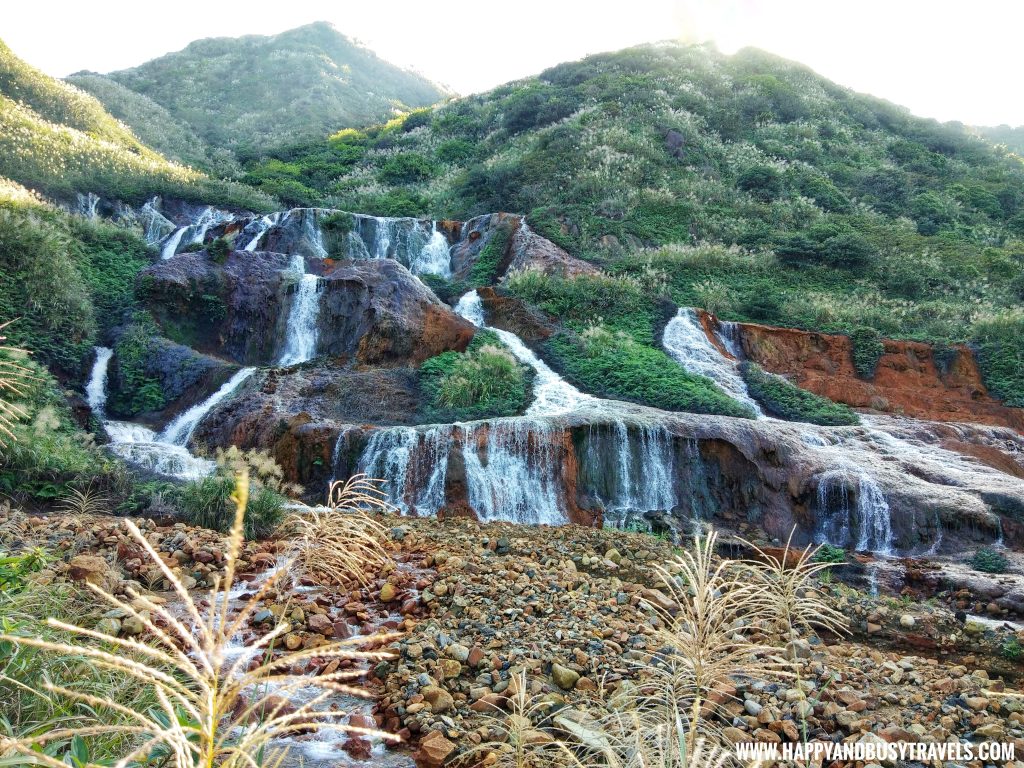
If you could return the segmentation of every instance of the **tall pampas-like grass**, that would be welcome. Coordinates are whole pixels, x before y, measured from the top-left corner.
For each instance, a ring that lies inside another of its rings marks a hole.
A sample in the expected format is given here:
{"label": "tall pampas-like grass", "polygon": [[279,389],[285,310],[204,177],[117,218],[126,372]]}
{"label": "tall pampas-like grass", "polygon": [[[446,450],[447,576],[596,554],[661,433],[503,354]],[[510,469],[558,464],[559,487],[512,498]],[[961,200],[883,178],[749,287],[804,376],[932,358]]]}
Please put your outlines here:
{"label": "tall pampas-like grass", "polygon": [[359,473],[345,482],[333,482],[328,491],[328,507],[302,509],[291,515],[284,525],[293,536],[292,545],[296,560],[305,575],[316,583],[346,586],[368,584],[374,575],[391,567],[391,559],[383,544],[386,534],[385,528],[372,517],[372,513],[387,513],[396,511],[387,501],[377,481]]}
{"label": "tall pampas-like grass", "polygon": [[648,607],[660,618],[653,639],[657,650],[648,669],[651,675],[637,690],[630,708],[641,732],[685,731],[684,754],[692,754],[701,735],[719,740],[713,716],[728,697],[733,675],[751,675],[783,666],[782,660],[774,656],[774,649],[764,641],[754,619],[764,615],[769,603],[762,585],[749,577],[748,569],[728,560],[715,561],[716,532],[712,531],[707,536],[698,536],[691,550],[685,551],[667,566],[657,569],[671,605],[647,600]]}
{"label": "tall pampas-like grass", "polygon": [[[278,765],[286,754],[274,741],[298,733],[329,729],[351,734],[397,740],[393,735],[341,722],[349,713],[332,708],[334,694],[365,695],[354,682],[363,673],[356,669],[313,676],[294,673],[312,659],[370,661],[391,658],[388,652],[358,650],[360,645],[381,645],[394,637],[386,635],[330,643],[277,656],[273,651],[290,628],[284,620],[234,657],[232,644],[288,569],[280,567],[264,578],[258,590],[234,612],[231,592],[243,544],[243,527],[249,480],[243,474],[235,485],[235,520],[227,539],[224,577],[217,580],[201,608],[133,522],[127,522],[128,531],[172,586],[178,609],[130,590],[125,600],[93,585],[88,585],[103,601],[144,625],[147,642],[49,619],[49,626],[81,639],[63,642],[0,634],[0,641],[79,659],[96,667],[115,671],[151,689],[159,706],[143,713],[98,697],[41,681],[44,690],[116,716],[117,723],[101,722],[66,728],[56,727],[45,734],[16,739],[0,739],[0,764],[5,756],[55,768],[66,768],[66,763],[42,751],[47,744],[62,741],[82,742],[92,736],[119,734],[132,744],[112,765],[118,768],[158,757],[161,765],[177,768],[249,768]],[[293,707],[289,699],[294,692],[315,687],[317,693]],[[95,765],[78,759],[79,768]]]}
{"label": "tall pampas-like grass", "polygon": [[847,631],[849,620],[827,598],[819,589],[817,576],[831,567],[831,563],[813,561],[818,548],[810,544],[802,550],[791,547],[795,528],[790,533],[781,556],[777,557],[742,539],[757,555],[757,561],[747,563],[751,576],[766,598],[770,615],[776,620],[776,627],[787,642],[796,631],[810,633],[820,628],[840,635]]}
{"label": "tall pampas-like grass", "polygon": [[2,333],[14,320],[9,320],[0,324],[0,447],[6,445],[8,441],[17,439],[12,429],[16,422],[27,417],[27,412],[11,400],[23,397],[27,394],[26,383],[37,378],[29,367],[20,364],[19,360],[31,354],[24,349],[4,344],[8,337]]}

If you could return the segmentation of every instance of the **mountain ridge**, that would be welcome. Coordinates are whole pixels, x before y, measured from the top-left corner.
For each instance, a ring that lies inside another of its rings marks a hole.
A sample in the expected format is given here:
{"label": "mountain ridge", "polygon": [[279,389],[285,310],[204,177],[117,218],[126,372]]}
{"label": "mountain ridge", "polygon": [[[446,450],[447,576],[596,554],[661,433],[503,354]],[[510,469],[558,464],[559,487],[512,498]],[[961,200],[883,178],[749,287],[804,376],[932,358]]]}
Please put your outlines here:
{"label": "mountain ridge", "polygon": [[[337,130],[388,119],[399,111],[426,106],[444,98],[449,92],[416,73],[390,64],[328,23],[316,22],[273,35],[252,35],[199,39],[181,49],[134,67],[101,75],[80,71],[67,79],[91,91],[100,98],[112,98],[98,83],[99,77],[146,97],[167,110],[177,122],[192,130],[214,149],[257,152],[263,147],[326,134]],[[124,113],[124,119],[144,125],[144,117]]]}

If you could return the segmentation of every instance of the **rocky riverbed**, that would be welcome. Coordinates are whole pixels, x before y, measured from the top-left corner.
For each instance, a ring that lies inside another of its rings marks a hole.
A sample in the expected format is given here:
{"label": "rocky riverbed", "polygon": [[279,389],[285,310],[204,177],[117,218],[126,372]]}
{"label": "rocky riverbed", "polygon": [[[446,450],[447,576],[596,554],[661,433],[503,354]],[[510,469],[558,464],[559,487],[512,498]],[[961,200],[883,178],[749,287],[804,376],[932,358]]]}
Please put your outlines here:
{"label": "rocky riverbed", "polygon": [[[494,737],[495,716],[502,714],[522,672],[531,693],[545,700],[545,718],[531,738],[543,741],[557,735],[585,738],[620,694],[641,683],[652,660],[655,617],[648,605],[670,603],[653,570],[674,556],[671,543],[646,534],[577,527],[526,527],[502,523],[386,517],[395,566],[380,573],[363,589],[346,592],[315,589],[296,580],[269,597],[248,631],[254,636],[285,611],[294,626],[284,642],[291,648],[311,648],[330,639],[392,628],[404,634],[393,646],[396,657],[369,670],[369,689],[376,701],[363,717],[402,737],[404,745],[385,759],[380,747],[350,739],[316,746],[317,752],[372,765],[409,763],[436,768]],[[783,649],[796,676],[764,674],[763,679],[741,678],[719,693],[722,731],[728,741],[791,742],[806,736],[816,739],[944,742],[951,740],[1012,742],[1024,756],[1024,699],[1017,697],[1024,633],[1003,620],[977,621],[958,608],[956,593],[927,599],[885,594],[876,597],[832,579],[821,586],[851,623],[850,637],[805,636]],[[117,591],[130,585],[159,592],[165,586],[131,549],[120,518],[29,517],[7,510],[0,522],[6,544],[42,545],[59,557],[39,578],[95,581]],[[201,589],[218,574],[220,535],[182,525],[142,521],[147,538],[189,585]],[[243,560],[243,578],[254,579],[277,562],[284,541],[248,543]],[[723,552],[740,555],[739,543],[723,539]],[[307,671],[311,676],[323,672],[313,659]],[[139,629],[125,624],[119,630],[128,635]]]}

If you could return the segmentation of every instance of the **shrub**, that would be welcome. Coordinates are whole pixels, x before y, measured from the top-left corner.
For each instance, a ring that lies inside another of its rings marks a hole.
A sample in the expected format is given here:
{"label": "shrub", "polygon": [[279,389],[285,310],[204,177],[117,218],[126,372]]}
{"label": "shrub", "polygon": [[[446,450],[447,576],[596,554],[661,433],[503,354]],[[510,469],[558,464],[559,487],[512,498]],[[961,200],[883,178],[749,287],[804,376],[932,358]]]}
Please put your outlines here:
{"label": "shrub", "polygon": [[231,244],[223,237],[219,237],[212,241],[206,248],[207,252],[214,263],[223,264],[231,252]]}
{"label": "shrub", "polygon": [[511,237],[511,233],[506,225],[495,231],[488,242],[481,250],[469,273],[468,281],[470,286],[475,288],[490,285],[495,282],[500,264],[504,257],[507,246]]}
{"label": "shrub", "polygon": [[427,158],[417,153],[404,153],[395,155],[387,160],[380,171],[380,179],[387,184],[404,185],[424,181],[432,176],[435,170],[433,163]]}
{"label": "shrub", "polygon": [[974,342],[983,379],[986,386],[1009,406],[1024,407],[1024,315],[1019,312],[1004,312],[977,322],[973,330]]}
{"label": "shrub", "polygon": [[778,171],[769,166],[755,166],[744,171],[737,177],[737,187],[749,193],[756,199],[763,202],[771,201],[782,193],[782,178]]}
{"label": "shrub", "polygon": [[853,425],[859,423],[859,418],[851,409],[844,405],[836,403],[827,398],[799,388],[782,377],[766,372],[754,363],[746,361],[741,364],[741,373],[751,395],[768,413],[782,419],[831,426]]}
{"label": "shrub", "polygon": [[[184,484],[175,495],[176,504],[181,510],[184,520],[190,524],[222,532],[229,532],[235,516],[232,499],[236,486],[236,480],[232,475],[216,474]],[[285,516],[284,506],[286,499],[270,488],[257,486],[249,496],[249,505],[245,520],[244,534],[246,539],[261,539],[270,535],[278,528]]]}
{"label": "shrub", "polygon": [[972,557],[970,563],[973,568],[986,573],[999,574],[1004,573],[1008,565],[1008,561],[1006,557],[997,551],[987,547],[983,547],[976,551]]}
{"label": "shrub", "polygon": [[471,419],[517,415],[526,408],[529,389],[530,375],[501,344],[495,334],[485,331],[478,331],[466,352],[462,354],[449,351],[424,361],[420,368],[420,382],[428,404],[428,412],[433,419],[463,421]]}
{"label": "shrub", "polygon": [[1003,642],[1000,648],[1000,653],[1003,657],[1011,661],[1017,662],[1024,658],[1024,647],[1016,636],[1012,636]]}
{"label": "shrub", "polygon": [[835,564],[842,564],[846,562],[847,553],[844,548],[825,543],[819,546],[814,553],[811,559],[813,562]]}
{"label": "shrub", "polygon": [[879,361],[884,351],[884,346],[880,334],[875,328],[861,327],[854,330],[850,335],[852,346],[851,352],[854,368],[860,377],[869,380],[873,378]]}
{"label": "shrub", "polygon": [[601,396],[634,402],[666,410],[714,414],[753,418],[751,409],[727,396],[708,378],[688,373],[663,351],[639,343],[623,332],[614,332],[603,326],[594,326],[579,336],[570,332],[558,333],[545,343],[545,350],[568,379],[584,390]]}

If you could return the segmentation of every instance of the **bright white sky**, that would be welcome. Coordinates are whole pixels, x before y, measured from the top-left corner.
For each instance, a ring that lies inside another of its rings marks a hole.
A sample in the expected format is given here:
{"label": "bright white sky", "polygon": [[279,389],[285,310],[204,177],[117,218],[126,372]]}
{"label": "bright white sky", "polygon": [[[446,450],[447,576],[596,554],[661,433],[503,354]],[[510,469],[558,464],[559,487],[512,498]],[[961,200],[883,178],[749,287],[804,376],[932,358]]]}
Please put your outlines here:
{"label": "bright white sky", "polygon": [[662,39],[712,40],[725,52],[752,44],[801,62],[841,84],[909,106],[916,114],[979,125],[1024,124],[1024,99],[1019,98],[1020,37],[1024,27],[1024,4],[1016,0],[771,0],[502,0],[293,0],[289,2],[190,0],[143,4],[137,0],[34,0],[4,3],[0,35],[21,58],[57,77],[85,68],[102,72],[134,66],[204,37],[271,34],[316,20],[326,20],[394,63],[411,68],[462,93],[480,91],[584,55]]}

